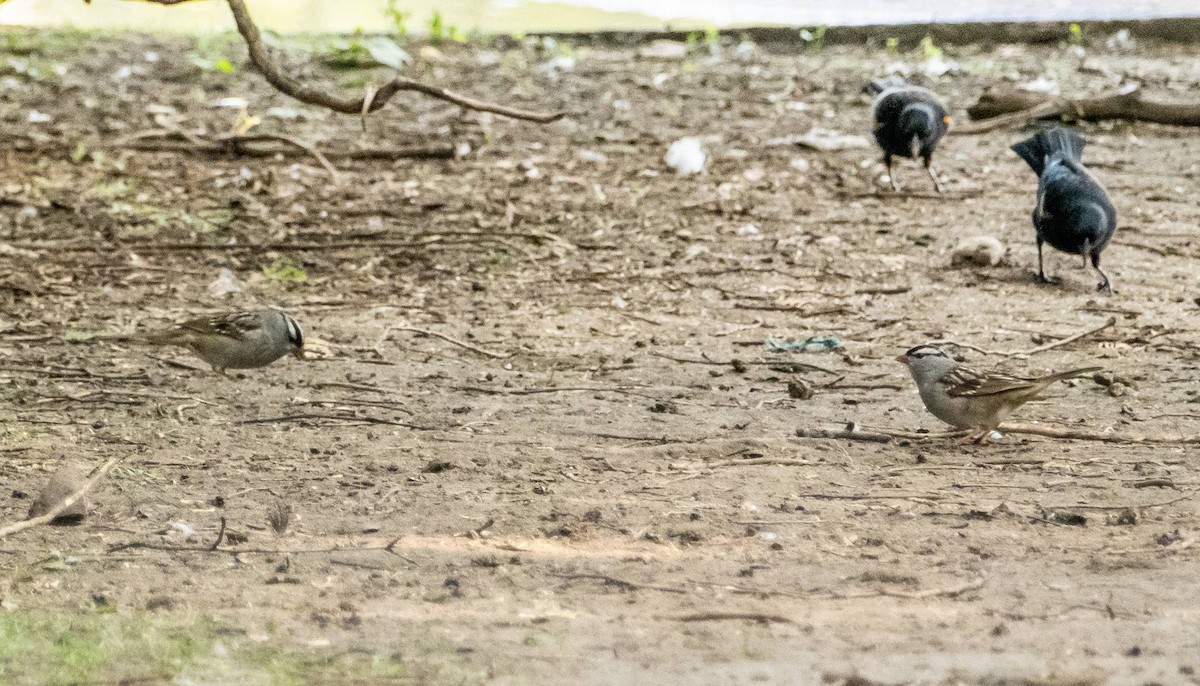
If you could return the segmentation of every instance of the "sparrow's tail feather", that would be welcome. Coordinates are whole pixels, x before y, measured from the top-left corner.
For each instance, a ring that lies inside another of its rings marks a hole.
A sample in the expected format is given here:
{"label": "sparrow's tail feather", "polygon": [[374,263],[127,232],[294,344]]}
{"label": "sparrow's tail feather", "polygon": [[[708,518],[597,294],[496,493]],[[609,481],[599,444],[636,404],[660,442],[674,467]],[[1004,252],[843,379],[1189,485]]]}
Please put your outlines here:
{"label": "sparrow's tail feather", "polygon": [[179,345],[184,346],[188,345],[190,338],[185,331],[163,331],[143,334],[138,334],[126,336],[121,340],[131,343],[153,345]]}
{"label": "sparrow's tail feather", "polygon": [[1055,373],[1042,378],[1038,382],[1043,382],[1047,385],[1059,381],[1077,377],[1101,371],[1103,367],[1088,367],[1086,368],[1081,368]]}

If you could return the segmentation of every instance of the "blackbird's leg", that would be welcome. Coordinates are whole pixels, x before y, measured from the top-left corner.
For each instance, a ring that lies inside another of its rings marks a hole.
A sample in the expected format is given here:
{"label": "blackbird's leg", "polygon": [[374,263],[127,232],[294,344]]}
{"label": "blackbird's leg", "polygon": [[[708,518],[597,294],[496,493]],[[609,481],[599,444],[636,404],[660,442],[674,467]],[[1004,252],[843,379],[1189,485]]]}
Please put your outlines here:
{"label": "blackbird's leg", "polygon": [[1038,277],[1041,282],[1049,284],[1056,284],[1060,282],[1059,280],[1045,275],[1043,264],[1043,245],[1044,241],[1039,233],[1037,237],[1038,261]]}
{"label": "blackbird's leg", "polygon": [[930,156],[924,156],[924,163],[928,174],[933,182],[936,192],[940,193],[944,192],[944,188],[937,175],[937,171],[932,165]]}
{"label": "blackbird's leg", "polygon": [[1110,280],[1106,273],[1100,267],[1100,256],[1099,252],[1091,252],[1091,262],[1094,269],[1099,273],[1103,280],[1097,287],[1097,291],[1115,293]]}
{"label": "blackbird's leg", "polygon": [[885,153],[884,161],[887,169],[887,174],[892,188],[894,192],[900,192],[901,188],[894,174],[893,161],[893,156],[889,153]]}

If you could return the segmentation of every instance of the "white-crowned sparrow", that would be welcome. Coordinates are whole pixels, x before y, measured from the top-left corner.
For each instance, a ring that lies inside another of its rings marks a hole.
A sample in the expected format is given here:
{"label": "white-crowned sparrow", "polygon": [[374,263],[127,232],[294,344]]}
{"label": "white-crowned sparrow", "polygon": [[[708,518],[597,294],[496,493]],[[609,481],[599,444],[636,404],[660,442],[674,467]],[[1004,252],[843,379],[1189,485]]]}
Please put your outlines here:
{"label": "white-crowned sparrow", "polygon": [[957,428],[969,430],[968,438],[979,442],[1021,405],[1036,398],[1039,393],[1055,382],[1098,371],[1100,367],[1080,368],[1035,378],[1024,378],[996,372],[982,372],[960,364],[936,347],[923,345],[912,348],[896,359],[908,366],[917,386],[924,405],[937,418]]}
{"label": "white-crowned sparrow", "polygon": [[183,323],[168,332],[147,335],[144,340],[152,344],[181,346],[188,348],[222,374],[228,369],[243,369],[263,367],[289,353],[302,359],[304,342],[302,329],[291,316],[275,310],[236,312],[191,320]]}

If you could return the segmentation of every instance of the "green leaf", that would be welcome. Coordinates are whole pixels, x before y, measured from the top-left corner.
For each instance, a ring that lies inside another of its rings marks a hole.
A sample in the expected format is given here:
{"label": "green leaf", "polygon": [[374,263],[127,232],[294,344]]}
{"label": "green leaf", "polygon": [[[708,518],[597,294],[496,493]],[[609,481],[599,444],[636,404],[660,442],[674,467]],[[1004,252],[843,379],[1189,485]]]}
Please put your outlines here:
{"label": "green leaf", "polygon": [[226,58],[221,58],[212,65],[214,70],[227,74],[232,74],[236,72],[236,69],[232,63]]}
{"label": "green leaf", "polygon": [[307,281],[308,276],[306,272],[293,261],[289,258],[284,257],[275,260],[269,265],[263,267],[263,274],[269,278],[281,281],[288,282],[299,283]]}

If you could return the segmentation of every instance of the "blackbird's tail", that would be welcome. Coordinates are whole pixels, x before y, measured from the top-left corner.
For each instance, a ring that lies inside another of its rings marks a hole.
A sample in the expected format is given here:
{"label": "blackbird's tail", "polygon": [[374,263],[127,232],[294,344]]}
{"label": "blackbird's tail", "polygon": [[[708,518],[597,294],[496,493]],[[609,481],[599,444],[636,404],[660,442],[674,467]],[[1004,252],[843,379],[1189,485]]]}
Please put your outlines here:
{"label": "blackbird's tail", "polygon": [[1043,130],[1026,140],[1013,145],[1012,149],[1040,176],[1045,168],[1047,160],[1058,156],[1081,163],[1083,149],[1085,144],[1084,140],[1077,132],[1057,127],[1047,130]]}

